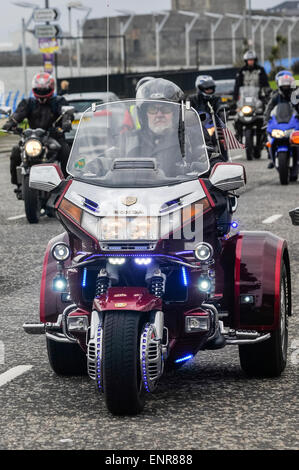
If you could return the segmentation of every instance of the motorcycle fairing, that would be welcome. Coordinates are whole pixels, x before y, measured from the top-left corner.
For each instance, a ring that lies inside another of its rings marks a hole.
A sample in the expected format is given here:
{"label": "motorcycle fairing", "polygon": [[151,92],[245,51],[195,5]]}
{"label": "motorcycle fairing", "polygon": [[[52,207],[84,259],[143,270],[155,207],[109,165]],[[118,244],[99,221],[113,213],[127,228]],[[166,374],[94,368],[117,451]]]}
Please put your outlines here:
{"label": "motorcycle fairing", "polygon": [[[234,327],[238,329],[254,329],[258,331],[273,331],[278,327],[280,303],[280,290],[281,268],[284,260],[288,266],[289,264],[287,245],[285,241],[269,232],[259,232],[242,232],[234,239],[235,248],[234,289]],[[253,304],[242,303],[241,299],[245,296],[251,296],[255,299]],[[291,313],[291,299],[289,294],[288,302],[289,314]]]}
{"label": "motorcycle fairing", "polygon": [[[53,291],[52,287],[53,283],[53,280],[57,274],[57,262],[52,255],[51,250],[54,245],[60,242],[70,244],[69,235],[65,232],[50,240],[47,246],[44,258],[41,281],[40,298],[40,321],[43,323],[52,322],[56,322],[58,315],[63,313],[66,306],[66,304],[61,301],[61,293]],[[70,259],[65,262],[66,267],[70,265]]]}
{"label": "motorcycle fairing", "polygon": [[268,123],[267,132],[271,134],[274,129],[279,129],[283,131],[285,131],[291,129],[299,130],[299,121],[296,115],[297,114],[293,114],[291,119],[289,122],[279,123],[277,120],[275,115],[272,116]]}
{"label": "motorcycle fairing", "polygon": [[[151,216],[158,216],[167,212],[168,214],[184,208],[192,203],[204,198],[206,196],[202,187],[196,178],[196,180],[169,186],[165,186],[152,188],[113,188],[101,187],[74,180],[64,195],[66,199],[80,207],[85,211],[96,217],[101,217],[109,215],[140,216],[148,215]],[[163,210],[162,207],[170,202],[180,200],[178,205],[169,206],[169,210]],[[137,202],[128,207],[124,201],[129,197],[135,198]],[[92,203],[93,209],[91,209],[90,201]],[[88,207],[87,201],[88,199],[90,207]]]}
{"label": "motorcycle fairing", "polygon": [[128,287],[112,287],[108,289],[107,293],[94,299],[93,308],[99,311],[105,311],[118,310],[125,311],[148,312],[155,310],[162,310],[162,300],[149,293],[149,292],[146,288]]}

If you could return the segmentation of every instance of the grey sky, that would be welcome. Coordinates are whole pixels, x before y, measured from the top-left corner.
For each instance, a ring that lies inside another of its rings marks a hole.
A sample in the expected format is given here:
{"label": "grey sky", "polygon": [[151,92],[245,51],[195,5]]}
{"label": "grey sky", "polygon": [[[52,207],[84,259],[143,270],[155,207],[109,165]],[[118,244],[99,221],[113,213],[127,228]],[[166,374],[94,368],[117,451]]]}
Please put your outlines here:
{"label": "grey sky", "polygon": [[[114,10],[121,9],[131,10],[137,13],[146,13],[166,9],[170,9],[171,0],[149,0],[145,1],[139,0],[82,0],[82,4],[93,8],[90,17],[95,17],[106,16],[108,10],[111,15],[117,14]],[[20,29],[21,17],[29,18],[31,9],[16,7],[13,3],[21,0],[1,0],[2,13],[0,17],[0,42],[10,42],[10,34]],[[60,22],[64,30],[68,27],[67,18],[67,10],[66,6],[70,0],[49,0],[50,7],[58,6],[62,14]],[[252,0],[252,8],[268,8],[282,2],[284,0]],[[43,8],[45,4],[45,0],[24,0],[27,2],[36,4]],[[74,25],[76,19],[84,16],[84,12],[73,10]],[[111,4],[107,9],[107,3]]]}

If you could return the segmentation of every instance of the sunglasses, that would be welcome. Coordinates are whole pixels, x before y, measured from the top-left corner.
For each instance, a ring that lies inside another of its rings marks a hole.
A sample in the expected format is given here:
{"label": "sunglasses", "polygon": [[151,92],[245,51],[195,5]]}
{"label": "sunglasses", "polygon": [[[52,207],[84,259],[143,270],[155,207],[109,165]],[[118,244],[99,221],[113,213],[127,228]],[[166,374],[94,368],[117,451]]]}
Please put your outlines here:
{"label": "sunglasses", "polygon": [[169,114],[173,112],[173,107],[170,105],[148,105],[147,109],[147,113],[153,115],[157,114],[159,111],[163,114]]}

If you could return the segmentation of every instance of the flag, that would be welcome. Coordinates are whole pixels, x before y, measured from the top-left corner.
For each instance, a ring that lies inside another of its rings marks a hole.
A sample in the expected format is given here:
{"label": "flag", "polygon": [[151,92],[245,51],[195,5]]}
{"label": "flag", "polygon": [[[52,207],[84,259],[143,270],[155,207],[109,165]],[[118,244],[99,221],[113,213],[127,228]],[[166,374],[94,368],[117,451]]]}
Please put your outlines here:
{"label": "flag", "polygon": [[237,150],[241,149],[244,150],[245,146],[237,140],[232,131],[231,131],[227,128],[221,127],[217,127],[218,134],[220,140],[224,140],[225,146],[226,146],[226,150]]}

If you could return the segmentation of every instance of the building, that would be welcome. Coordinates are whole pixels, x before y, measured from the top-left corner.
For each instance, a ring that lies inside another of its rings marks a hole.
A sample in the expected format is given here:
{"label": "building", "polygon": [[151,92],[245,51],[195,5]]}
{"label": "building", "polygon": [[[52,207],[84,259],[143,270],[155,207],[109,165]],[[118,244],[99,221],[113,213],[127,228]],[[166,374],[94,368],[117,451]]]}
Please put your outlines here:
{"label": "building", "polygon": [[[250,22],[254,29],[254,41],[253,45],[260,57],[267,58],[276,42],[276,34],[288,36],[288,29],[290,22],[285,21],[277,28],[278,22],[273,21],[268,23],[263,34],[265,48],[261,48],[262,36],[261,25],[265,23],[267,16],[275,16],[282,17],[281,13],[260,11],[257,13],[266,17],[261,24],[253,12],[251,22],[246,14],[246,0],[172,0],[171,10],[166,13],[156,13],[131,16],[118,16],[110,18],[110,62],[115,71],[135,71],[139,68],[177,68],[182,67],[194,68],[200,66],[229,66],[237,63],[241,64],[246,38],[251,37]],[[105,37],[107,27],[105,18],[87,20],[84,25],[84,36],[103,36],[94,40],[85,40],[82,51],[83,65],[88,66],[102,66],[106,64],[107,48]],[[293,52],[298,47],[299,33],[296,28],[291,34],[298,42],[293,45]],[[281,6],[293,6],[299,2],[284,2]],[[126,24],[125,35],[120,35]],[[288,52],[284,50],[284,56]]]}
{"label": "building", "polygon": [[267,11],[270,13],[280,13],[286,15],[299,15],[299,1],[286,1],[274,7],[268,9]]}

